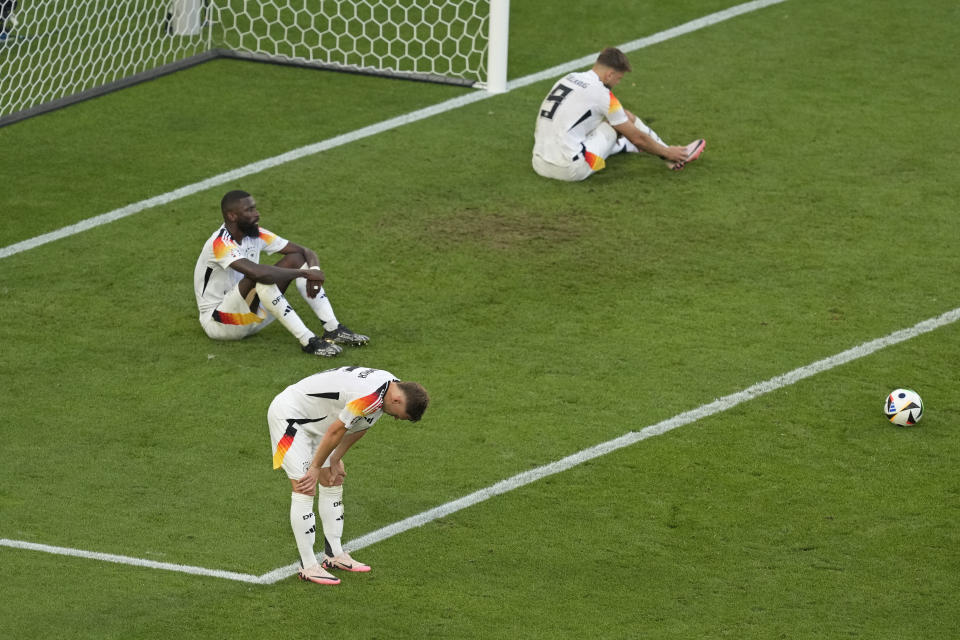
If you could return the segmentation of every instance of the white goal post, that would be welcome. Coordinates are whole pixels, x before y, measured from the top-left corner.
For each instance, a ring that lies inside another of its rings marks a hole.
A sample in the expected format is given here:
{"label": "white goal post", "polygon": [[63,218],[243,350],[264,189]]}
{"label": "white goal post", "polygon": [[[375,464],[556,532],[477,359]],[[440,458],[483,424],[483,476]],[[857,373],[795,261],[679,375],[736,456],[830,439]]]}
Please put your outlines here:
{"label": "white goal post", "polygon": [[115,2],[104,0],[0,0],[0,126],[219,57],[225,57],[462,85],[497,93],[506,91],[509,0],[133,0]]}

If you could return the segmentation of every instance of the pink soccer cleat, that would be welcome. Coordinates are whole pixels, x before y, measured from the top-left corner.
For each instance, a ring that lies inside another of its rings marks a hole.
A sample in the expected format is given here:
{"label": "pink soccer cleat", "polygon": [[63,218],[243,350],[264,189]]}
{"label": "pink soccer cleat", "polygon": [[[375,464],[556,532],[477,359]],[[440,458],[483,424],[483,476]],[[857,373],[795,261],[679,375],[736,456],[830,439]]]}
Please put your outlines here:
{"label": "pink soccer cleat", "polygon": [[327,571],[318,563],[310,567],[299,569],[298,576],[300,580],[309,581],[317,584],[330,585],[336,585],[341,583],[340,579],[334,576]]}
{"label": "pink soccer cleat", "polygon": [[330,570],[338,570],[354,572],[370,572],[371,566],[355,561],[346,551],[336,556],[332,557],[325,555],[322,564],[322,568]]}
{"label": "pink soccer cleat", "polygon": [[673,163],[667,162],[669,168],[675,171],[682,170],[686,164],[695,160],[701,155],[705,148],[705,139],[698,139],[685,146],[686,157],[684,161]]}

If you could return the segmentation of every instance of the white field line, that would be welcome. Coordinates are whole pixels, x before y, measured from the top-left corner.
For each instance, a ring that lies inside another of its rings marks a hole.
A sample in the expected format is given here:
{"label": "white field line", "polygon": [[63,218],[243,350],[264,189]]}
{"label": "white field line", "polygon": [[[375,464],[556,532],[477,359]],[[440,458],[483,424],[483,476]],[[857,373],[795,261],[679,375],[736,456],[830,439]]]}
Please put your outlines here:
{"label": "white field line", "polygon": [[[358,550],[478,503],[653,436],[725,410],[743,402],[823,371],[955,321],[960,313],[960,308],[940,316],[821,361],[751,387],[670,419],[585,450],[539,468],[527,471],[469,495],[365,535],[346,545],[349,550]],[[0,259],[20,253],[194,194],[241,178],[476,102],[494,96],[485,92],[476,92],[247,165],[177,189],[0,249]],[[17,548],[254,583],[271,584],[294,574],[297,564],[281,567],[260,576],[150,560],[0,538],[0,546]],[[650,46],[786,0],[754,0],[689,22],[651,36],[619,45],[620,50],[628,52]],[[507,83],[508,91],[561,75],[591,64],[595,58],[593,54]]]}
{"label": "white field line", "polygon": [[[0,248],[0,259],[30,250],[54,241],[66,238],[130,216],[145,210],[166,204],[218,186],[237,181],[248,176],[412,123],[499,95],[477,91],[338,136],[302,147],[219,174],[198,182],[104,213],[38,236]],[[700,18],[650,36],[619,45],[624,52],[637,50],[671,39],[786,0],[754,0]],[[596,53],[507,83],[507,92],[539,81],[560,76],[566,73],[593,64]]]}
{"label": "white field line", "polygon": [[126,556],[88,551],[0,538],[0,546],[44,552],[53,554],[70,556],[149,568],[167,570],[190,574],[221,578],[244,582],[257,583],[262,582],[258,576],[227,571],[217,570],[185,565],[161,562]]}
{"label": "white field line", "polygon": [[[379,529],[358,538],[345,545],[348,550],[355,551],[372,545],[414,528],[421,526],[492,498],[644,440],[723,412],[740,404],[886,348],[953,323],[960,319],[960,307],[910,327],[862,344],[832,356],[756,384],[660,422],[570,455],[560,460],[521,473],[463,497]],[[0,539],[0,546],[5,546],[175,571],[261,584],[271,584],[290,576],[296,571],[296,563],[281,567],[260,576],[145,560],[141,559],[4,539]]]}
{"label": "white field line", "polygon": [[[359,550],[479,503],[547,477],[567,470],[593,459],[730,409],[740,404],[854,360],[864,357],[889,346],[897,344],[957,321],[960,317],[960,307],[941,315],[860,345],[786,373],[755,384],[745,389],[660,422],[581,451],[554,462],[516,475],[468,495],[374,531],[352,541],[344,546],[349,550]],[[296,573],[297,564],[277,569],[260,577],[263,582],[272,583]]]}
{"label": "white field line", "polygon": [[[787,0],[754,0],[722,10],[655,34],[616,46],[626,53],[641,49],[666,41],[769,6],[784,2]],[[544,80],[557,78],[572,71],[591,66],[596,58],[597,52],[507,83],[508,91],[526,86]]]}

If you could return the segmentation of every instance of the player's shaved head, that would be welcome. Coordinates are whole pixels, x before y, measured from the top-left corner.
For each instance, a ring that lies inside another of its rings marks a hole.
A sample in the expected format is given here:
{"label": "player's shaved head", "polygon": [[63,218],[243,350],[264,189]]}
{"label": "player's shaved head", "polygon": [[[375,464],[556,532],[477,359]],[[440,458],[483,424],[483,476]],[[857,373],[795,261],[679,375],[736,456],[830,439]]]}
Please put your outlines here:
{"label": "player's shaved head", "polygon": [[608,67],[616,71],[624,73],[632,71],[632,68],[626,55],[620,49],[613,47],[607,47],[599,54],[596,63]]}
{"label": "player's shaved head", "polygon": [[224,195],[221,201],[221,210],[224,215],[229,211],[233,210],[238,202],[247,198],[251,197],[250,194],[242,190],[232,190]]}

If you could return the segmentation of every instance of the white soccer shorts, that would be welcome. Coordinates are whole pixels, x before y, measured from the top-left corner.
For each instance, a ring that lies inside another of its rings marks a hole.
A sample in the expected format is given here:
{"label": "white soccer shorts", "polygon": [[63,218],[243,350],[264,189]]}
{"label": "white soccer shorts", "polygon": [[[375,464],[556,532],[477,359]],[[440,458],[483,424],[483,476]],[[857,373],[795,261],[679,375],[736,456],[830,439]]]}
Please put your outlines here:
{"label": "white soccer shorts", "polygon": [[[565,165],[556,165],[546,161],[534,153],[532,165],[536,173],[544,177],[566,181],[582,181],[597,171],[603,168],[604,163],[600,161],[600,165],[596,170],[588,163],[582,152]],[[607,122],[603,122],[588,135],[582,144],[588,152],[604,160],[617,149],[617,132]]]}
{"label": "white soccer shorts", "polygon": [[[285,410],[283,403],[276,400],[270,404],[267,416],[273,454],[274,468],[282,468],[291,480],[301,479],[309,468],[315,453],[322,439],[322,435],[315,435],[307,432],[302,427],[286,417],[291,413]],[[331,462],[329,456],[321,468],[326,468],[330,466]]]}
{"label": "white soccer shorts", "polygon": [[201,324],[204,330],[209,337],[216,340],[238,340],[259,332],[273,321],[274,317],[266,312],[261,303],[257,313],[251,312],[249,306],[240,293],[238,286],[234,286],[227,294],[211,315],[204,316],[201,320]]}

